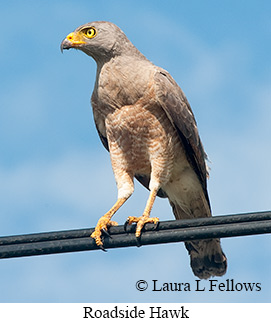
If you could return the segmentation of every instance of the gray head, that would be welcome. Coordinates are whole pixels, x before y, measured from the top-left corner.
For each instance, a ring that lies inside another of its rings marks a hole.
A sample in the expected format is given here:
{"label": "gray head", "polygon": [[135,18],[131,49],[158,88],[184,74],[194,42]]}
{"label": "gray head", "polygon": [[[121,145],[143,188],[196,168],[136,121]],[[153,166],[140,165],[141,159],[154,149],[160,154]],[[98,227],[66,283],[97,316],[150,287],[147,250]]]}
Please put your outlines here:
{"label": "gray head", "polygon": [[127,55],[132,54],[134,55],[135,53],[143,56],[133,45],[119,27],[112,23],[104,21],[96,21],[89,23],[85,24],[77,28],[64,39],[61,44],[61,50],[73,48],[82,50],[84,52],[88,55],[93,57],[97,62],[106,61],[110,60],[112,57],[123,54]]}

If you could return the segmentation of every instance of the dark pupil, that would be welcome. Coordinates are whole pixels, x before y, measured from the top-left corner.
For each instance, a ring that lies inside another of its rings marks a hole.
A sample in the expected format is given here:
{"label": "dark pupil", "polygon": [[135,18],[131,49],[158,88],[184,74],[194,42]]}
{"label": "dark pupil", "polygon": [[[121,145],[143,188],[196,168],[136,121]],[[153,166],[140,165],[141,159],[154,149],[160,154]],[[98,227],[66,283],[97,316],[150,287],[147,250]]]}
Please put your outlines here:
{"label": "dark pupil", "polygon": [[88,35],[90,35],[94,34],[93,31],[93,29],[89,29],[88,31]]}

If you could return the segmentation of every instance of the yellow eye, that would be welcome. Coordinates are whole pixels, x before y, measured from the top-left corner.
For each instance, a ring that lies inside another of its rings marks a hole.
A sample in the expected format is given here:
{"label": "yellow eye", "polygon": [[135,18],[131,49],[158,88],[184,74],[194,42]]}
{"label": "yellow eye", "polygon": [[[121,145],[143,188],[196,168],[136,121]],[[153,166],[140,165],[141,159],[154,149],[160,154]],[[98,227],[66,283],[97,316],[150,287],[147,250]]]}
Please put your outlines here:
{"label": "yellow eye", "polygon": [[91,27],[85,30],[85,34],[88,38],[92,38],[96,36],[97,32],[95,28],[93,27]]}

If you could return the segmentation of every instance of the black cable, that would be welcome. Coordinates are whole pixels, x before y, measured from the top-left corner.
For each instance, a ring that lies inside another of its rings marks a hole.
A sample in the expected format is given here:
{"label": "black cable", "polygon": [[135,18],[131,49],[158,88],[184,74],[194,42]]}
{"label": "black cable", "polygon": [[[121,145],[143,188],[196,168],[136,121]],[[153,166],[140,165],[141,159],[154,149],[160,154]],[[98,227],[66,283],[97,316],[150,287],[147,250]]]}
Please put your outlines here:
{"label": "black cable", "polygon": [[[271,233],[271,211],[266,212],[260,212],[243,214],[220,216],[199,219],[166,221],[160,222],[158,227],[155,231],[153,224],[147,224],[144,229],[141,238],[141,245],[166,243],[211,238],[219,238],[239,236],[261,234]],[[100,249],[96,245],[94,240],[89,236],[94,229],[87,229],[73,230],[22,235],[0,237],[0,258],[8,258],[59,253],[92,250]],[[111,227],[109,231],[111,238],[104,236],[104,249],[134,246],[138,243],[135,237],[135,225],[127,226],[127,231],[124,230],[124,226]]]}

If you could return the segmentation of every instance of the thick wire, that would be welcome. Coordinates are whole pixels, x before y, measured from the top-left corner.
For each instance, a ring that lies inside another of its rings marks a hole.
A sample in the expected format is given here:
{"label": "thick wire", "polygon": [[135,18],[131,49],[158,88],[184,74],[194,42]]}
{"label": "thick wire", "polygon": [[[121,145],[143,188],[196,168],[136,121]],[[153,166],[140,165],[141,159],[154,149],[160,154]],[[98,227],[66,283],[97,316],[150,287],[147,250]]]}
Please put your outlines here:
{"label": "thick wire", "polygon": [[[154,230],[153,224],[146,224],[142,233],[140,241],[141,245],[146,245],[203,239],[216,238],[220,238],[264,234],[271,233],[271,210],[264,212],[260,212],[230,215],[218,216],[210,218],[205,218],[189,220],[182,220],[166,221],[160,222],[158,228]],[[90,236],[94,229],[84,229],[31,234],[0,237],[0,258],[9,258],[60,253],[93,250],[100,249],[96,245],[94,240]],[[108,231],[111,237],[104,236],[104,248],[107,249],[124,247],[137,246],[138,242],[135,236],[135,225],[131,225],[125,230],[124,226],[111,227]]]}

